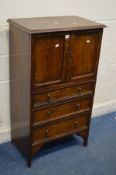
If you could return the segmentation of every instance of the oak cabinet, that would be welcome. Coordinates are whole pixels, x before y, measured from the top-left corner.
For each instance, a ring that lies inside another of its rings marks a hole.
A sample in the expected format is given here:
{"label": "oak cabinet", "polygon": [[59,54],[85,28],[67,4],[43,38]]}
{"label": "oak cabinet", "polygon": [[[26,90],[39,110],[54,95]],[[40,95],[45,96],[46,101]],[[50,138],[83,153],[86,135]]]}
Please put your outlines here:
{"label": "oak cabinet", "polygon": [[27,165],[31,167],[31,159],[40,149],[44,143],[67,136],[72,134],[76,134],[83,137],[84,145],[87,146],[91,117],[97,74],[101,42],[104,25],[82,18],[74,16],[68,16],[66,17],[46,17],[36,18],[14,19],[10,19],[8,20],[10,28],[10,90],[11,110],[11,129],[12,141],[27,158]]}

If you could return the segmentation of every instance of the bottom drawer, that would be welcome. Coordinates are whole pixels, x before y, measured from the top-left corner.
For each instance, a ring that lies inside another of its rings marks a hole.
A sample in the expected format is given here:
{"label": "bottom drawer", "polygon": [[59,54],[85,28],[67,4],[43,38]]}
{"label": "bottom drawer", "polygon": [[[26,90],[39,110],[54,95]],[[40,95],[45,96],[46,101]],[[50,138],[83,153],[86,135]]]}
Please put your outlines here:
{"label": "bottom drawer", "polygon": [[47,140],[54,139],[61,136],[66,135],[69,133],[83,129],[86,129],[88,127],[89,121],[89,114],[85,114],[87,115],[83,115],[76,117],[75,117],[71,119],[66,120],[57,122],[53,124],[49,125],[48,125],[44,127],[35,128],[33,131],[33,142],[38,142],[38,143],[42,142],[46,142]]}

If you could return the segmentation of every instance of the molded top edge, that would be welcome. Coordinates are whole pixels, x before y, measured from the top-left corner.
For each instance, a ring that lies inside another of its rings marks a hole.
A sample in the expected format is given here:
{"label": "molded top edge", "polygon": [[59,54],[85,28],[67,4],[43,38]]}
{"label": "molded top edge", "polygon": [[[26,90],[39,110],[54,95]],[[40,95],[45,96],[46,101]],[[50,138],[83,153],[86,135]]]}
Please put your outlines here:
{"label": "molded top edge", "polygon": [[43,33],[48,32],[65,31],[75,30],[92,29],[102,28],[106,27],[105,25],[100,23],[89,20],[78,16],[59,16],[55,17],[44,17],[24,18],[10,19],[6,20],[10,23],[15,25],[25,31],[31,33]]}

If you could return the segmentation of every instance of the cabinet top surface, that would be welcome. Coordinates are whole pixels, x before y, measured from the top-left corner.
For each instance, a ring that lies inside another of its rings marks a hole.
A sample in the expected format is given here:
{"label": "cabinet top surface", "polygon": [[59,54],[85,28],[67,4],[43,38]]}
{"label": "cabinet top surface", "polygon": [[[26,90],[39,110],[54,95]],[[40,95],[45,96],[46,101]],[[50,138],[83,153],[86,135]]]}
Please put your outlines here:
{"label": "cabinet top surface", "polygon": [[106,25],[99,23],[86,19],[76,16],[60,16],[58,17],[45,17],[27,18],[22,18],[12,19],[8,19],[8,22],[11,23],[30,33],[40,33],[47,32],[64,31],[76,30],[91,29],[102,28]]}

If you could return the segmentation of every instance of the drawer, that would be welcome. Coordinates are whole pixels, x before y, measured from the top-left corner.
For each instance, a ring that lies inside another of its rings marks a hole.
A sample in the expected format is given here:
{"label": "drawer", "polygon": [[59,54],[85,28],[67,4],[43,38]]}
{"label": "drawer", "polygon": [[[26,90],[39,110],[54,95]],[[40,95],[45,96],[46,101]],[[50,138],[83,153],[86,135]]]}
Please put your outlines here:
{"label": "drawer", "polygon": [[33,131],[33,142],[43,142],[47,140],[52,139],[65,135],[67,135],[72,132],[73,133],[79,130],[87,129],[88,128],[89,120],[89,116],[87,113],[86,115],[82,115],[78,117],[73,118],[69,120],[66,120],[54,123],[55,124],[44,126],[46,127],[35,128]]}
{"label": "drawer", "polygon": [[68,115],[72,115],[79,112],[92,108],[91,107],[92,98],[88,97],[85,98],[81,99],[77,99],[69,101],[59,105],[55,105],[48,108],[46,108],[38,110],[33,111],[33,122],[35,123],[53,120],[55,119],[64,117]]}
{"label": "drawer", "polygon": [[41,94],[35,95],[34,94],[32,98],[33,104],[33,106],[36,107],[40,105],[41,103],[45,103],[52,102],[60,100],[67,98],[71,98],[79,96],[86,94],[92,93],[93,91],[93,84],[91,83],[87,83],[85,84],[84,84],[76,86],[64,88],[57,90],[52,91],[43,93]]}

